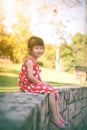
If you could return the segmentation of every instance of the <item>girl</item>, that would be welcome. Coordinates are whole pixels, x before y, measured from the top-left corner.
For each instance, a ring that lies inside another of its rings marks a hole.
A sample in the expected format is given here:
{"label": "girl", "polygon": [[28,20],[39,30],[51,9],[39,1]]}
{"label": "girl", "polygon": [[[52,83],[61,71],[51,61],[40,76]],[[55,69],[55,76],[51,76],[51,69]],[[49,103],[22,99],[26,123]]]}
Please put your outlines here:
{"label": "girl", "polygon": [[18,83],[20,90],[27,92],[40,93],[49,93],[49,104],[51,112],[51,115],[49,121],[53,123],[55,125],[60,128],[65,128],[66,121],[65,123],[64,119],[61,116],[59,112],[58,103],[57,105],[58,101],[58,91],[56,90],[50,85],[43,82],[40,77],[40,71],[39,66],[37,62],[37,59],[43,54],[44,50],[44,43],[42,39],[38,37],[35,36],[31,37],[28,41],[28,45],[29,57],[25,59],[25,60],[22,66],[21,71],[19,74]]}

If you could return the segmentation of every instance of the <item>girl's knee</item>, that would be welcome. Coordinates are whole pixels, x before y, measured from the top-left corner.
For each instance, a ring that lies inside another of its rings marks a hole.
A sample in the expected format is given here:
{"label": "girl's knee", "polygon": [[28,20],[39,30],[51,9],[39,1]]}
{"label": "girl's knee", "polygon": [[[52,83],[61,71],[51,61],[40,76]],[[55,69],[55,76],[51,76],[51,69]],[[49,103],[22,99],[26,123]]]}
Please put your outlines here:
{"label": "girl's knee", "polygon": [[55,97],[55,92],[52,92],[48,95],[51,97]]}

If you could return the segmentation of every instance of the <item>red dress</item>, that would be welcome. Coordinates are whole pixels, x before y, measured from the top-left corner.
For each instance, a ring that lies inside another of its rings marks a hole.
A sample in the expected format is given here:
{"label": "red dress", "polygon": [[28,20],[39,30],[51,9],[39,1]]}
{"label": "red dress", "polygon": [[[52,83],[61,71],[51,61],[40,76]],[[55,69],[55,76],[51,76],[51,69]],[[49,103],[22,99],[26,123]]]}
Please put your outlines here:
{"label": "red dress", "polygon": [[30,60],[33,62],[33,76],[37,78],[37,79],[41,81],[40,75],[40,71],[38,63],[33,60],[32,58],[28,57],[28,59],[27,57],[22,65],[21,69],[21,73],[20,71],[18,79],[18,83],[20,90],[22,90],[26,92],[30,92],[41,93],[48,93],[55,92],[55,96],[57,99],[58,95],[58,91],[55,89],[50,85],[42,82],[44,84],[36,84],[29,81],[27,70],[26,63],[29,59]]}

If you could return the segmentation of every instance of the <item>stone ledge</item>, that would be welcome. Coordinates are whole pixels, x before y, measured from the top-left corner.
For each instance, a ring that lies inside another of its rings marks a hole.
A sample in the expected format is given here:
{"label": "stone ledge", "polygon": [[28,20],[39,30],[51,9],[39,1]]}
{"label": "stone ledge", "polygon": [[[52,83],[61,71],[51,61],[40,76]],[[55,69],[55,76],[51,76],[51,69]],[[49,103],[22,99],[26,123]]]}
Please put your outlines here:
{"label": "stone ledge", "polygon": [[[18,93],[14,92],[16,93],[12,92],[14,93],[1,93],[0,96],[0,130],[17,130],[21,129],[26,130],[31,127],[31,130],[36,130],[38,128],[39,130],[41,126],[42,127],[40,124],[40,122],[43,126],[45,119],[45,116],[44,119],[40,117],[42,116],[43,113],[44,115],[44,112],[46,116],[48,111],[48,107],[49,106],[45,105],[45,101],[47,105],[48,103],[47,99],[48,101],[47,95],[31,93],[17,92]],[[45,108],[46,106],[46,110]],[[38,121],[37,119],[38,117]],[[34,126],[33,124],[34,122]],[[42,109],[43,108],[45,109]]]}

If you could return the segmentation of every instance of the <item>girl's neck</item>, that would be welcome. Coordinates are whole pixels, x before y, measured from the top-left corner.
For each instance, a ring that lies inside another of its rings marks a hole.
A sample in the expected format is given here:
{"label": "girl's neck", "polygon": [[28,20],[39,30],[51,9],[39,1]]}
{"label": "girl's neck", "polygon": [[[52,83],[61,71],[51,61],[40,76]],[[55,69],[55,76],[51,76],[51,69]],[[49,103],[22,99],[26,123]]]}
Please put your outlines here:
{"label": "girl's neck", "polygon": [[31,55],[30,54],[30,58],[31,58],[36,62],[37,62],[37,58]]}

